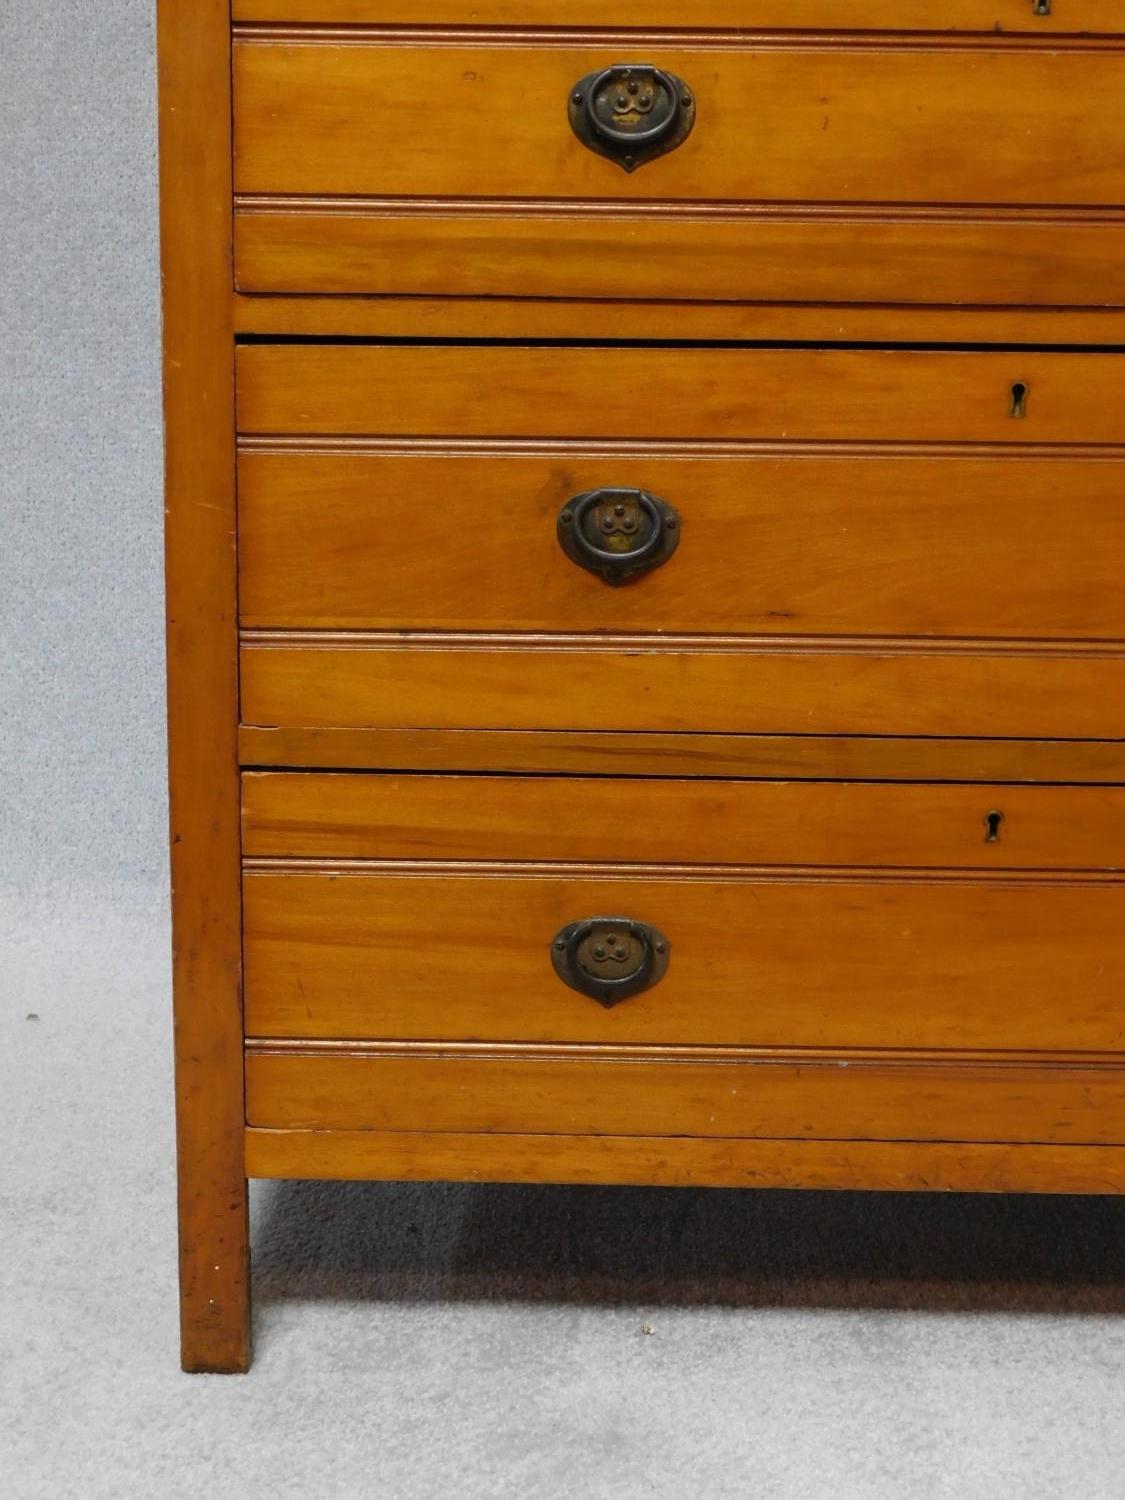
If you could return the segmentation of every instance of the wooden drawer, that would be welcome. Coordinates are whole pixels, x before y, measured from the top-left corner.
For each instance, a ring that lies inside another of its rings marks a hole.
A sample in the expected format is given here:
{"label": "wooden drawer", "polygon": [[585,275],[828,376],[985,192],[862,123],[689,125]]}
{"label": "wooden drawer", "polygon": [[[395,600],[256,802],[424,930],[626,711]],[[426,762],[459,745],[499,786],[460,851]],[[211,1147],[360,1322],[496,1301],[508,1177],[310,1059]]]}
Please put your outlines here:
{"label": "wooden drawer", "polygon": [[[1125,1039],[1125,885],[1090,871],[1114,868],[1125,848],[1125,790],[1043,788],[290,775],[244,777],[245,1018],[248,1035],[262,1037],[838,1048],[859,1047],[1071,1052],[1117,1050]],[[659,983],[608,1010],[556,977],[549,946],[566,924],[601,915],[624,916],[659,930],[670,944],[670,967]]]}
{"label": "wooden drawer", "polygon": [[[986,35],[945,42],[901,34],[548,32],[251,29],[238,34],[234,62],[237,285],[244,291],[1048,306],[1125,303],[1125,172],[1120,149],[1125,56],[1118,42],[995,35],[992,6]],[[694,130],[680,147],[630,173],[586,148],[571,130],[565,109],[579,79],[637,56],[685,81],[698,113]]]}
{"label": "wooden drawer", "polygon": [[[242,599],[249,625],[242,651],[242,712],[246,724],[355,728],[667,731],[1118,739],[1125,737],[1125,656],[1112,639],[1121,622],[1113,566],[1122,539],[1113,481],[1122,434],[1120,359],[1113,355],[733,348],[429,347],[422,346],[246,346],[238,352],[238,405],[247,480]],[[666,565],[612,599],[610,589],[557,552],[549,515],[561,493],[590,479],[629,484],[617,463],[643,464],[646,481],[672,491],[684,517],[683,542]],[[362,492],[377,468],[394,505],[407,463],[466,473],[464,500],[414,489],[379,548],[357,543]],[[292,524],[291,474],[330,475],[328,496],[314,500],[319,546]],[[511,516],[512,484],[538,484],[539,520],[515,516],[509,562],[480,513]],[[366,558],[388,612],[356,616]],[[759,541],[737,476],[779,519]],[[377,449],[383,437],[412,439],[409,457]],[[571,439],[544,471],[541,442]],[[590,443],[607,443],[612,478],[590,454]],[[623,360],[644,382],[606,379]],[[694,520],[687,474],[706,498]],[[661,440],[667,468],[637,445]],[[712,550],[698,540],[706,524],[723,533]],[[1012,416],[1013,389],[1024,393],[1023,417]]]}
{"label": "wooden drawer", "polygon": [[667,1136],[1108,1144],[1125,1143],[1125,1070],[1112,1066],[1040,1066],[1010,1063],[968,1064],[818,1058],[594,1057],[552,1052],[495,1053],[337,1050],[319,1055],[253,1048],[246,1060],[246,1109],[250,1126],[313,1129]]}
{"label": "wooden drawer", "polygon": [[[1125,554],[1125,463],[1120,459],[1023,455],[1013,459],[899,452],[827,455],[799,447],[767,453],[714,443],[700,451],[646,445],[487,445],[484,451],[414,442],[396,447],[359,444],[327,450],[285,444],[244,449],[239,460],[240,613],[244,626],[270,628],[479,631],[745,632],[760,635],[870,635],[1117,640],[1125,639],[1125,603],[1120,560]],[[613,587],[569,559],[558,540],[558,516],[575,497],[610,486],[646,491],[678,512],[680,544],[670,561],[625,587]]]}

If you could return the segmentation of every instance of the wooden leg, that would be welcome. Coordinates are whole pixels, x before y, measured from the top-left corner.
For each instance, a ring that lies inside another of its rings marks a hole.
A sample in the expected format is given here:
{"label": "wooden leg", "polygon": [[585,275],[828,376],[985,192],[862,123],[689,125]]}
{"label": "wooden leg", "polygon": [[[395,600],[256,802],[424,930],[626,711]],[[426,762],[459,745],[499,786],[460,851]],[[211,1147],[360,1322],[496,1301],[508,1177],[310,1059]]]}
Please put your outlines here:
{"label": "wooden leg", "polygon": [[[183,949],[176,943],[176,1026],[179,1246],[182,1368],[187,1372],[244,1373],[250,1365],[250,1277],[247,1182],[245,1172],[242,1039],[240,986],[228,974],[226,982],[200,983],[199,960],[209,951],[206,942]],[[223,910],[223,921],[210,927],[211,949],[217,948],[216,934],[229,926],[229,913]],[[180,902],[176,914],[182,920],[186,915]]]}
{"label": "wooden leg", "polygon": [[162,259],[165,292],[166,532],[168,622],[169,724],[179,1180],[182,1364],[189,1371],[245,1371],[249,1363],[249,1283],[242,1049],[237,627],[232,236],[230,0],[158,0]]}
{"label": "wooden leg", "polygon": [[245,1373],[251,1362],[250,1308],[250,1272],[246,1180],[241,1174],[241,1134],[239,1130],[237,1177],[203,1170],[180,1157],[179,1230],[181,1349],[181,1366],[188,1373]]}

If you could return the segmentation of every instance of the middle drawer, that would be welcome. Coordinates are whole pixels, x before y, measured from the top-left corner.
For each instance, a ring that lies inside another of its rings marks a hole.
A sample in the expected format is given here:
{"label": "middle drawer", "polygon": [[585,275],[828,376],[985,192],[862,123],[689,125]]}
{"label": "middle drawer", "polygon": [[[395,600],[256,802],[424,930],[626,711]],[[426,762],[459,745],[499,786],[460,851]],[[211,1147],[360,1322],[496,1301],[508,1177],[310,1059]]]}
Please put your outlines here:
{"label": "middle drawer", "polygon": [[[277,1038],[1073,1051],[1117,1050],[1125,1039],[1125,885],[1115,875],[1125,847],[1125,789],[276,773],[244,777],[245,1018],[248,1036]],[[640,923],[668,944],[664,977],[608,1009],[557,974],[551,947],[571,925],[593,919]]]}
{"label": "middle drawer", "polygon": [[1121,357],[1111,354],[680,346],[676,347],[301,345],[239,348],[241,704],[247,724],[331,727],[836,734],[1118,739],[1125,736],[1125,605],[1117,563],[1123,551]]}

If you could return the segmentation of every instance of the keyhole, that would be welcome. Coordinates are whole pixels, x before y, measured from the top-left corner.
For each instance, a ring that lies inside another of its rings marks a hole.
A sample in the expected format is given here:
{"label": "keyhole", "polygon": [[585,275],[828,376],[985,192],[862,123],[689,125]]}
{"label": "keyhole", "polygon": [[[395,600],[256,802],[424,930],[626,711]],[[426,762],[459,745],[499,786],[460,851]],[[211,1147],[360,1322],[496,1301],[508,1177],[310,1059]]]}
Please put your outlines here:
{"label": "keyhole", "polygon": [[985,816],[986,834],[986,843],[995,843],[999,841],[1001,825],[1004,819],[1003,812],[992,810]]}
{"label": "keyhole", "polygon": [[1051,14],[1052,6],[1052,0],[1033,0],[1033,13],[1038,16],[1045,16]]}
{"label": "keyhole", "polygon": [[1023,419],[1026,415],[1029,387],[1026,382],[1018,381],[1012,384],[1010,390],[1011,405],[1009,415],[1014,418]]}

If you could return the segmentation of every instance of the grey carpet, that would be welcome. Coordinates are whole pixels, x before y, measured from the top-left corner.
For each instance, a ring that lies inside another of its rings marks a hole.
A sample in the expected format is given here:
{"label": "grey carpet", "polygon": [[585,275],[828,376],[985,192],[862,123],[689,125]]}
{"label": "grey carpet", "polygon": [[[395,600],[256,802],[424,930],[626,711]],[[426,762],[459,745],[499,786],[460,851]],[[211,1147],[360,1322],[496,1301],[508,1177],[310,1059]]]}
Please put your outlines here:
{"label": "grey carpet", "polygon": [[162,752],[159,429],[150,0],[58,0],[50,6],[0,4],[0,1035],[0,1495],[6,1500],[256,1500],[277,1497],[409,1500],[605,1497],[933,1500],[1120,1500],[1125,1493],[1125,1303],[1121,1259],[1125,1205],[1109,1201],[290,1184],[262,1187],[254,1196],[257,1363],[248,1379],[184,1377],[177,1371]]}

